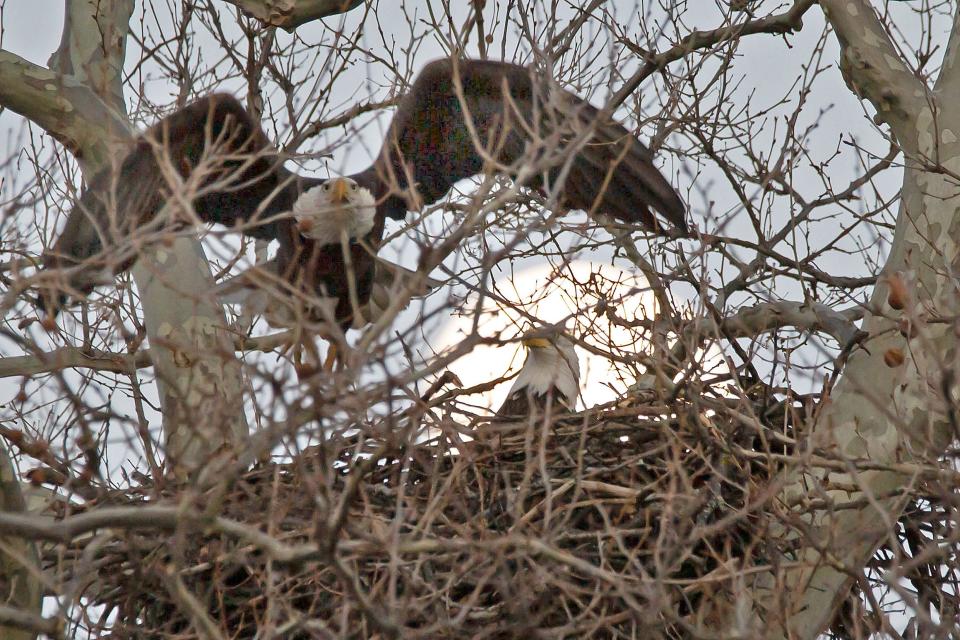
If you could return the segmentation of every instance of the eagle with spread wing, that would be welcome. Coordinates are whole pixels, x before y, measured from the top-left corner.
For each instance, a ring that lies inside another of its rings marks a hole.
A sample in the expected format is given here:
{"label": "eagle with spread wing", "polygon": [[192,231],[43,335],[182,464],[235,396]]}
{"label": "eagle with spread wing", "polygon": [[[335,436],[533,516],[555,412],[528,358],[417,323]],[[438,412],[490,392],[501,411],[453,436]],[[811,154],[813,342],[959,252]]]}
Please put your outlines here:
{"label": "eagle with spread wing", "polygon": [[95,176],[81,196],[54,247],[44,255],[43,268],[63,274],[42,287],[40,303],[52,316],[69,295],[86,295],[108,275],[128,268],[136,260],[136,243],[127,242],[136,232],[163,231],[170,215],[157,216],[166,206],[191,220],[226,225],[255,238],[277,240],[276,281],[305,300],[319,296],[331,303],[334,320],[347,328],[370,295],[377,267],[376,254],[387,218],[402,219],[409,211],[440,200],[457,181],[494,169],[525,181],[525,186],[556,194],[565,207],[602,213],[649,230],[686,232],[685,206],[672,186],[654,166],[651,152],[633,134],[572,93],[547,82],[530,69],[503,62],[444,59],[427,64],[400,101],[378,156],[370,167],[354,175],[326,180],[300,176],[283,167],[285,158],[237,100],[226,94],[212,94],[167,116],[143,133],[118,165]]}

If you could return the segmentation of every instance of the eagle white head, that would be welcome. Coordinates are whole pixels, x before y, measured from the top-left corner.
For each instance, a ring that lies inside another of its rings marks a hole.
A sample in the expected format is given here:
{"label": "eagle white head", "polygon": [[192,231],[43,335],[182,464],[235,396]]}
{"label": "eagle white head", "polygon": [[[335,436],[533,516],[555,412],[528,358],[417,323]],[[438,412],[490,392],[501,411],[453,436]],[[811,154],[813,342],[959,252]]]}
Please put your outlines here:
{"label": "eagle white head", "polygon": [[306,191],[294,202],[293,213],[298,231],[304,236],[315,240],[322,245],[331,244],[339,244],[343,233],[351,240],[360,239],[369,233],[374,225],[376,210],[376,200],[370,190],[361,186],[353,179],[344,177],[336,177]]}
{"label": "eagle white head", "polygon": [[528,337],[522,341],[527,350],[527,358],[507,397],[510,397],[520,391],[537,395],[544,395],[553,387],[562,394],[571,409],[576,404],[579,393],[580,369],[578,356],[573,342],[563,335],[555,335],[548,337]]}

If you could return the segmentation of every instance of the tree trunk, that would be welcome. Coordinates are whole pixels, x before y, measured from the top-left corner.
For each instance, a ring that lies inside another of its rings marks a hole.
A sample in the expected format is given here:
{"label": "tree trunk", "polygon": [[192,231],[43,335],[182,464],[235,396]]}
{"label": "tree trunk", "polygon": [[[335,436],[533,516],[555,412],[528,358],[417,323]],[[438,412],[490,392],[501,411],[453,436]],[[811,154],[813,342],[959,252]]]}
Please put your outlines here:
{"label": "tree trunk", "polygon": [[[41,612],[42,602],[41,584],[39,578],[39,559],[36,545],[21,537],[9,536],[0,538],[0,576],[2,603],[25,612],[34,612],[38,617]],[[26,510],[25,500],[15,468],[5,446],[0,445],[0,511],[20,513]],[[0,626],[0,637],[12,640],[28,640],[36,637],[36,631],[8,626]]]}
{"label": "tree trunk", "polygon": [[[956,363],[956,333],[953,324],[929,320],[956,315],[956,291],[951,274],[960,269],[960,219],[956,183],[950,176],[960,172],[960,113],[939,108],[943,92],[958,85],[960,70],[952,56],[958,37],[956,24],[936,92],[931,90],[904,65],[870,4],[862,0],[821,0],[820,4],[841,45],[841,69],[852,91],[875,106],[877,120],[888,124],[904,155],[906,167],[894,242],[882,278],[872,294],[862,329],[870,335],[850,356],[840,381],[818,417],[809,441],[809,450],[841,460],[867,460],[873,465],[934,461],[955,437],[947,412],[956,395],[947,377]],[[848,473],[800,468],[788,474],[777,504],[778,529],[771,532],[772,538],[796,543],[800,550],[780,559],[778,572],[759,575],[752,592],[743,592],[736,608],[742,614],[753,602],[755,617],[730,613],[726,629],[745,637],[816,638],[832,621],[856,577],[885,536],[891,536],[904,503],[895,490],[913,484],[918,477],[890,471],[859,471],[852,462]],[[888,303],[890,276],[904,282],[909,296],[901,310]],[[906,355],[901,365],[888,366],[884,356],[894,348]],[[917,331],[910,339],[897,329],[900,320],[909,320]],[[943,388],[950,389],[951,398],[944,398]]]}
{"label": "tree trunk", "polygon": [[[199,469],[217,452],[226,452],[244,441],[249,431],[243,407],[242,380],[222,307],[207,294],[212,288],[213,279],[199,239],[179,238],[169,247],[145,250],[132,271],[139,290],[163,413],[163,433],[168,466],[181,478]],[[111,111],[125,117],[122,81],[122,70],[128,22],[133,10],[132,0],[117,0],[107,3],[67,3],[64,32],[60,47],[50,60],[50,66],[91,89]],[[89,177],[106,165],[87,161],[83,171]],[[115,146],[125,145],[129,140],[128,135]]]}

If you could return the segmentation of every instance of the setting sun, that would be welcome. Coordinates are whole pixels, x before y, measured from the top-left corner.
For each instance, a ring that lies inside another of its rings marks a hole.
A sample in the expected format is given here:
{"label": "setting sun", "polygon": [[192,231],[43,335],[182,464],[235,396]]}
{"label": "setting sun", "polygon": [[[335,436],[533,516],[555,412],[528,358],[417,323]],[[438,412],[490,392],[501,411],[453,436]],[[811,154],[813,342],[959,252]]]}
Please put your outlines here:
{"label": "setting sun", "polygon": [[[656,307],[653,295],[642,277],[612,265],[577,259],[561,266],[542,265],[519,270],[511,280],[498,283],[493,297],[486,297],[479,309],[476,296],[471,296],[463,306],[463,312],[451,318],[442,329],[435,344],[441,352],[460,342],[473,331],[474,321],[481,336],[512,342],[500,345],[479,345],[449,367],[467,387],[505,377],[503,382],[473,400],[477,405],[488,408],[499,406],[510,388],[510,378],[521,368],[525,356],[517,339],[527,330],[563,322],[565,331],[579,343],[584,343],[603,353],[634,353],[643,349],[647,334],[642,328],[625,326],[654,316]],[[635,381],[628,367],[614,366],[609,358],[588,351],[581,346],[577,348],[581,369],[581,395],[577,407],[591,406],[615,400]]]}

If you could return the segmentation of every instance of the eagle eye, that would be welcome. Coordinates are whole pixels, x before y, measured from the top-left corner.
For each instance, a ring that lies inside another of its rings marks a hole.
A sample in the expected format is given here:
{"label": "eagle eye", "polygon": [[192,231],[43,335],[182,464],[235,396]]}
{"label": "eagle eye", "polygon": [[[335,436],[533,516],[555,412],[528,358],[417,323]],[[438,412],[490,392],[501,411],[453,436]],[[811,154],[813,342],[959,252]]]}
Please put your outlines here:
{"label": "eagle eye", "polygon": [[329,191],[330,186],[329,183],[325,183],[323,186],[323,188],[325,191]]}

